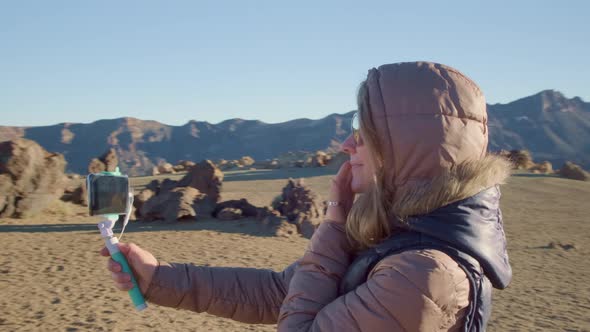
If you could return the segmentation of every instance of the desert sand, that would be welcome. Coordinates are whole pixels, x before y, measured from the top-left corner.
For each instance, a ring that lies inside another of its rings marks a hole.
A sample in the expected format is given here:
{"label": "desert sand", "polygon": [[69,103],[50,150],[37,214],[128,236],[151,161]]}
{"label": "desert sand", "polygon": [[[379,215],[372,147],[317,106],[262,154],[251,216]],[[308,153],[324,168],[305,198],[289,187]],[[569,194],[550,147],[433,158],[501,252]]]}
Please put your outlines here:
{"label": "desert sand", "polygon": [[[97,218],[88,217],[85,207],[59,202],[43,215],[28,219],[0,219],[0,242],[2,246],[0,272],[0,331],[274,331],[277,325],[248,325],[212,316],[150,305],[146,311],[136,313],[127,294],[116,290],[111,282],[105,259],[97,254],[103,243],[96,226]],[[493,313],[488,331],[590,331],[590,183],[529,174],[515,174],[503,188],[502,203],[510,257],[514,272],[514,280],[507,290],[495,292]],[[163,260],[215,266],[240,266],[280,270],[302,255],[309,240],[301,237],[281,238],[265,233],[253,220],[245,219],[229,222],[212,220],[171,224],[136,222],[130,223],[122,241],[136,243]],[[222,194],[223,200],[245,198],[257,206],[268,205],[286,183],[288,177],[302,177],[322,197],[327,193],[330,178],[329,170],[288,170],[227,172]],[[139,189],[153,178],[133,178],[134,188]]]}

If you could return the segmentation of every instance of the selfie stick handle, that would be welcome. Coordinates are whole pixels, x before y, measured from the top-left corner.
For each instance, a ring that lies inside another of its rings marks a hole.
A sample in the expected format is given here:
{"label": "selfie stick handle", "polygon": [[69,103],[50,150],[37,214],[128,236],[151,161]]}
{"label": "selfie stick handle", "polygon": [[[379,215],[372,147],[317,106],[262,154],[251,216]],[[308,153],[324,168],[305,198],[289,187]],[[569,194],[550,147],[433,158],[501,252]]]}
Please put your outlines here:
{"label": "selfie stick handle", "polygon": [[133,287],[128,293],[136,309],[140,311],[148,307],[139,288],[138,284],[128,263],[124,255],[120,251],[117,245],[118,241],[117,237],[112,234],[112,226],[117,219],[112,220],[109,216],[106,220],[99,223],[98,226],[105,241],[106,246],[113,260],[121,264],[123,272],[127,273],[131,276],[131,280],[133,284]]}

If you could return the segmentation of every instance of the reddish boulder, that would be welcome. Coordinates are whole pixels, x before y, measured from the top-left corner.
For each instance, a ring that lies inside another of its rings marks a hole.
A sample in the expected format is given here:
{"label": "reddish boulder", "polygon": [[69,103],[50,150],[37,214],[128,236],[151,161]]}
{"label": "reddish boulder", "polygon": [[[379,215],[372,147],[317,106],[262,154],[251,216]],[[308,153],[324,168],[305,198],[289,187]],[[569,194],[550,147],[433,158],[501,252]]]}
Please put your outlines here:
{"label": "reddish boulder", "polygon": [[111,148],[102,155],[100,157],[92,159],[89,165],[88,169],[89,173],[99,173],[104,171],[113,172],[115,171],[118,165],[118,159],[115,149]]}
{"label": "reddish boulder", "polygon": [[185,171],[185,167],[182,165],[175,165],[174,164],[173,169],[175,173],[178,172],[183,172]]}
{"label": "reddish boulder", "polygon": [[180,187],[167,192],[161,193],[147,200],[140,209],[140,213],[142,220],[164,220],[168,222],[172,222],[178,220],[193,220],[209,216],[213,210],[214,206],[207,196],[196,189],[191,187]]}
{"label": "reddish boulder", "polygon": [[168,163],[164,163],[158,166],[158,170],[160,174],[174,174],[175,172],[174,167],[172,164]]}
{"label": "reddish boulder", "polygon": [[565,178],[576,180],[586,181],[590,181],[590,174],[586,171],[582,169],[579,165],[572,163],[568,161],[564,165],[559,171],[560,176],[564,177]]}
{"label": "reddish boulder", "polygon": [[68,174],[64,179],[65,182],[64,193],[61,198],[61,200],[66,201],[85,206],[88,206],[88,197],[86,185],[86,179],[77,174]]}
{"label": "reddish boulder", "polygon": [[549,161],[545,161],[541,163],[535,165],[530,169],[534,172],[536,171],[539,173],[546,174],[550,174],[554,173],[554,171],[552,165]]}
{"label": "reddish boulder", "polygon": [[83,205],[84,206],[88,206],[89,202],[88,201],[88,194],[87,190],[86,183],[84,180],[75,190],[71,195],[71,202],[75,204]]}
{"label": "reddish boulder", "polygon": [[134,197],[133,205],[135,213],[133,214],[137,219],[141,219],[141,209],[145,203],[146,202],[150,199],[155,196],[155,192],[150,189],[147,188],[142,190],[137,194]]}
{"label": "reddish boulder", "polygon": [[322,167],[326,166],[329,162],[331,158],[329,155],[322,151],[317,151],[316,154],[310,157],[308,162],[308,166],[313,167]]}
{"label": "reddish boulder", "polygon": [[[521,170],[527,170],[532,168],[535,164],[529,151],[525,150],[513,150],[508,153],[507,157],[512,163],[514,169]],[[504,155],[506,154],[504,151]],[[501,154],[502,156],[502,151]]]}
{"label": "reddish boulder", "polygon": [[257,217],[259,214],[259,208],[258,208],[251,204],[245,199],[241,199],[239,200],[231,200],[218,203],[215,209],[212,214],[215,217],[217,217],[218,213],[223,210],[228,208],[233,209],[240,210],[243,217]]}
{"label": "reddish boulder", "polygon": [[187,171],[196,164],[195,162],[186,160],[181,160],[176,164],[179,166],[183,166],[185,171]]}
{"label": "reddish boulder", "polygon": [[174,180],[166,178],[161,182],[157,191],[157,194],[161,194],[162,193],[167,192],[176,188],[179,187],[178,183],[179,182]]}
{"label": "reddish boulder", "polygon": [[145,189],[149,189],[156,194],[159,192],[160,185],[161,181],[156,179],[152,181],[146,185]]}
{"label": "reddish boulder", "polygon": [[235,220],[239,219],[243,217],[242,212],[240,209],[232,208],[228,207],[223,209],[216,214],[216,218],[222,220]]}
{"label": "reddish boulder", "polygon": [[273,202],[273,208],[278,211],[292,223],[296,225],[299,233],[306,237],[310,238],[314,231],[318,226],[321,221],[320,206],[319,198],[311,189],[304,185],[303,178],[296,182],[290,178],[287,184],[283,189],[282,195]]}
{"label": "reddish boulder", "polygon": [[159,170],[157,166],[153,166],[150,174],[147,175],[156,176],[160,174]]}
{"label": "reddish boulder", "polygon": [[210,160],[205,160],[193,166],[190,170],[178,183],[178,187],[192,187],[207,195],[209,199],[216,203],[220,200],[220,195],[223,178],[223,174]]}
{"label": "reddish boulder", "polygon": [[255,165],[255,161],[252,157],[248,156],[243,156],[239,161],[240,165],[245,166],[243,167],[248,167],[253,165],[254,163]]}
{"label": "reddish boulder", "polygon": [[63,195],[65,184],[65,177],[64,173],[66,162],[63,155],[48,152],[35,142],[27,139],[20,138],[15,140],[0,142],[0,217],[18,217],[25,218],[39,213],[51,203]]}
{"label": "reddish boulder", "polygon": [[93,158],[89,164],[88,168],[88,172],[91,173],[100,173],[105,171],[106,169],[105,164],[102,162],[97,158]]}
{"label": "reddish boulder", "polygon": [[114,172],[116,169],[118,165],[118,160],[116,152],[112,147],[99,158],[105,165],[105,168],[107,172]]}
{"label": "reddish boulder", "polygon": [[15,203],[16,196],[14,195],[12,179],[8,174],[0,174],[0,217],[12,217],[14,214],[16,208]]}

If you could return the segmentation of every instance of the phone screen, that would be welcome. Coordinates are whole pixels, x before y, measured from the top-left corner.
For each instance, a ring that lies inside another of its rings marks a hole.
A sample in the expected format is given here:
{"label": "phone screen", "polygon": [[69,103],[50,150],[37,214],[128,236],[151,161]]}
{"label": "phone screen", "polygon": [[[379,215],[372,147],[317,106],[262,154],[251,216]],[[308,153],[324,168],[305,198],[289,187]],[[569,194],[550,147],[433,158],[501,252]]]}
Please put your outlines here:
{"label": "phone screen", "polygon": [[90,215],[120,214],[124,214],[127,208],[129,193],[129,184],[127,176],[93,176],[89,182],[90,210]]}

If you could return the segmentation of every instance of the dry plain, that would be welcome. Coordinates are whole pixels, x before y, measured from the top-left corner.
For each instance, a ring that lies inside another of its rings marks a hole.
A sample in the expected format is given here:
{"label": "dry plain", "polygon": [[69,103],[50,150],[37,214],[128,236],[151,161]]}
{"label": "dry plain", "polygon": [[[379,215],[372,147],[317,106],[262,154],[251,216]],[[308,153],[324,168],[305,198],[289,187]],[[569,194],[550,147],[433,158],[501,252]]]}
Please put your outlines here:
{"label": "dry plain", "polygon": [[[0,219],[0,241],[3,245],[0,264],[0,331],[275,331],[276,325],[248,325],[208,315],[154,306],[142,312],[135,312],[126,293],[116,291],[105,268],[106,260],[97,254],[103,242],[96,228],[97,218],[88,217],[84,207],[59,202],[44,214],[30,219]],[[530,174],[515,174],[503,188],[502,203],[510,257],[514,272],[514,280],[507,290],[495,293],[493,313],[488,331],[590,331],[590,183]],[[300,237],[282,238],[271,236],[249,218],[226,223],[212,219],[171,224],[132,222],[123,238],[124,242],[133,242],[149,250],[157,257],[166,261],[185,262],[213,266],[239,266],[280,270],[303,254],[308,240]],[[245,198],[257,206],[268,205],[286,183],[288,177],[303,177],[309,186],[322,197],[327,193],[331,170],[297,169],[289,170],[227,172],[223,186],[222,200]],[[132,178],[136,191],[153,178]]]}

